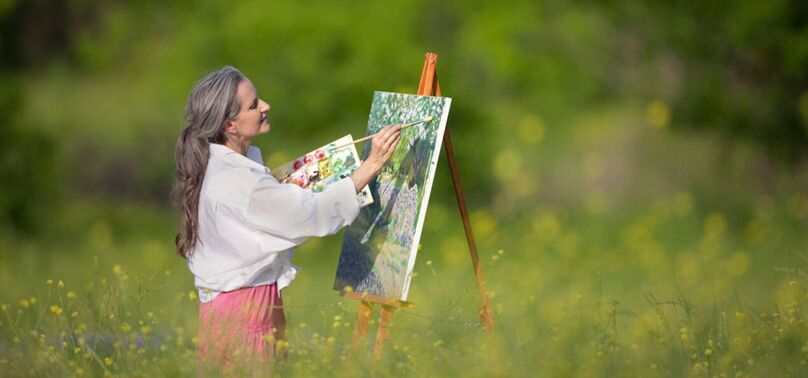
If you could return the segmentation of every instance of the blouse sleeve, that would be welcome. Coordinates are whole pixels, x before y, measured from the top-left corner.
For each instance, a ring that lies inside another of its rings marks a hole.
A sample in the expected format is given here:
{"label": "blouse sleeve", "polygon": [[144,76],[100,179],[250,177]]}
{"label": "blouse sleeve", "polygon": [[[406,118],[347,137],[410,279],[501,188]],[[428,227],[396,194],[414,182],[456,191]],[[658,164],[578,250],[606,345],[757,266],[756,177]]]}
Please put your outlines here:
{"label": "blouse sleeve", "polygon": [[302,243],[307,237],[331,235],[353,222],[360,210],[353,181],[348,177],[328,186],[323,192],[315,193],[292,184],[280,184],[274,178],[266,177],[258,181],[250,195],[246,216],[248,221],[261,231],[291,242],[296,245]]}

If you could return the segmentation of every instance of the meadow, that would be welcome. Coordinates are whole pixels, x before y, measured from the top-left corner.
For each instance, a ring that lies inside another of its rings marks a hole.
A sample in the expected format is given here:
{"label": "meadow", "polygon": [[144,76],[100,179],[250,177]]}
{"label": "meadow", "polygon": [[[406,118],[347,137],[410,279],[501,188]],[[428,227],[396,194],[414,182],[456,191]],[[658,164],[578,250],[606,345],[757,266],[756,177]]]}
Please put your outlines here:
{"label": "meadow", "polygon": [[293,262],[303,270],[283,294],[288,325],[287,338],[278,345],[285,356],[262,368],[278,376],[563,376],[672,376],[717,377],[808,376],[808,85],[808,36],[803,2],[655,1],[600,2],[528,1],[477,2],[404,0],[395,2],[355,1],[350,8],[334,2],[255,1],[0,1],[0,376],[195,376],[199,301],[187,265],[173,250],[177,221],[169,200],[175,170],[173,152],[188,91],[203,74],[229,64],[241,69],[271,106],[271,132],[254,140],[271,168],[344,135],[363,136],[374,90],[415,94],[424,52],[436,51],[442,94],[453,98],[447,126],[451,132],[494,316],[495,330],[490,338],[479,324],[479,297],[444,154],[439,160],[408,298],[415,306],[396,310],[389,341],[380,359],[373,359],[373,331],[365,343],[351,349],[359,304],[332,291],[343,234],[308,241],[297,249]]}
{"label": "meadow", "polygon": [[[342,235],[311,240],[299,248],[294,260],[304,271],[284,293],[289,336],[281,345],[289,354],[271,367],[282,376],[416,375],[599,376],[802,376],[808,369],[808,330],[803,310],[808,299],[805,250],[808,203],[802,193],[789,191],[796,179],[782,175],[768,194],[749,195],[750,189],[719,197],[671,186],[662,192],[645,186],[623,200],[583,189],[580,204],[573,190],[532,187],[521,170],[495,169],[500,189],[492,207],[470,206],[496,322],[494,337],[487,337],[477,315],[479,302],[457,210],[449,193],[448,168],[442,162],[436,175],[435,200],[430,203],[410,297],[415,307],[397,310],[392,329],[393,335],[381,360],[372,359],[372,336],[354,352],[350,348],[358,305],[331,290]],[[0,347],[4,372],[12,376],[120,376],[193,375],[196,371],[197,300],[190,273],[172,249],[175,221],[169,209],[145,205],[70,201],[46,238],[28,239],[9,233],[2,238]],[[683,179],[693,187],[705,179],[713,188],[749,179],[746,164],[729,161],[719,169],[727,173],[722,184],[711,177],[715,168],[693,169],[691,163],[715,152],[714,144],[649,126],[651,112],[625,112],[619,121],[586,126],[592,119],[583,116],[572,133],[524,123],[522,143],[505,150],[490,163],[502,168],[537,165],[536,173],[552,177],[553,159],[566,160],[567,175],[582,183],[605,178],[621,167],[585,156],[576,157],[581,150],[597,153],[587,142],[610,135],[624,135],[615,141],[642,140],[650,151],[703,143],[701,152],[657,159],[672,174],[679,168],[694,175]],[[541,148],[551,143],[567,147],[549,160]],[[625,182],[644,182],[655,173],[628,173]],[[641,158],[627,165],[645,164]]]}

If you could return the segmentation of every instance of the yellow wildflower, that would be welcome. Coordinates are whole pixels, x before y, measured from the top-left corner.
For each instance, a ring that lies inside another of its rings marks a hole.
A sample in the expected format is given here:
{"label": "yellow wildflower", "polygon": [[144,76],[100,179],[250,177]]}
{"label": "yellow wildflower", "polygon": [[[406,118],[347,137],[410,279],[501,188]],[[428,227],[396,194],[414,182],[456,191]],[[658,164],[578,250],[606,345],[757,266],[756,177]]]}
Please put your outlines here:
{"label": "yellow wildflower", "polygon": [[668,105],[661,101],[657,100],[650,103],[646,108],[646,119],[648,123],[652,127],[656,129],[663,129],[667,127],[670,121],[670,110]]}
{"label": "yellow wildflower", "polygon": [[58,315],[62,315],[63,311],[60,307],[56,305],[53,305],[50,307],[50,311],[55,314]]}

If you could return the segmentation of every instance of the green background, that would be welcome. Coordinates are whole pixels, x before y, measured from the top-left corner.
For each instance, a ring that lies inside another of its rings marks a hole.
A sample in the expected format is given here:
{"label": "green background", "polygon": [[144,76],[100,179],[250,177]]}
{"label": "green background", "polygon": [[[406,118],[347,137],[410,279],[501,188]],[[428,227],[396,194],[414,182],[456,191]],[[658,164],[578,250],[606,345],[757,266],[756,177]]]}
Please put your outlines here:
{"label": "green background", "polygon": [[194,374],[197,306],[191,274],[172,248],[177,222],[168,200],[174,172],[173,152],[188,91],[201,76],[224,65],[235,65],[255,83],[261,97],[271,104],[272,132],[254,141],[274,167],[344,134],[363,135],[373,90],[415,93],[425,51],[437,52],[441,90],[453,100],[449,123],[498,328],[490,341],[479,326],[477,292],[444,157],[438,167],[410,298],[417,306],[397,312],[387,353],[375,364],[365,344],[353,358],[348,348],[358,305],[330,291],[342,235],[312,240],[300,248],[294,261],[305,269],[284,295],[289,323],[289,357],[275,367],[287,375],[534,375],[800,375],[808,360],[808,332],[805,322],[808,221],[808,6],[799,1],[566,2],[562,1],[331,2],[191,1],[0,0],[0,368],[12,375],[115,375]]}

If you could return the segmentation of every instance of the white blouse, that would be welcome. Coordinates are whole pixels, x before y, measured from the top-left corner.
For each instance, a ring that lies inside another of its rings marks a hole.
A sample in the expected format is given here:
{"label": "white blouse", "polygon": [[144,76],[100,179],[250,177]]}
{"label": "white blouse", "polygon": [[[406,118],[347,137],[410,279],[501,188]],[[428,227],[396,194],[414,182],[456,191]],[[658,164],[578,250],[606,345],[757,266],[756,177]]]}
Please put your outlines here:
{"label": "white blouse", "polygon": [[263,165],[260,150],[250,146],[246,157],[223,145],[211,143],[208,164],[201,191],[198,212],[199,239],[188,260],[189,268],[194,275],[201,302],[209,302],[221,292],[276,282],[279,290],[289,285],[299,269],[290,262],[294,247],[304,242],[308,237],[330,235],[353,222],[360,210],[353,181],[348,176],[318,194],[291,184],[282,184],[269,174],[269,169]]}

